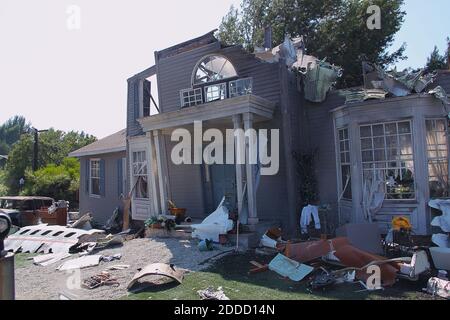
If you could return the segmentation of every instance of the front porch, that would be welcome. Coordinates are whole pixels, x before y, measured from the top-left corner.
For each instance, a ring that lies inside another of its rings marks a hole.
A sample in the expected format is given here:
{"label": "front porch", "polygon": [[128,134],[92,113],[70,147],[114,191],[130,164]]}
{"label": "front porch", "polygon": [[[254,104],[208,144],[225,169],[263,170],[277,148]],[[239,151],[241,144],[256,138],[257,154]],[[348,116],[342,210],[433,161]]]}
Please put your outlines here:
{"label": "front porch", "polygon": [[[209,165],[203,163],[203,150],[195,150],[196,142],[203,146],[203,129],[216,129],[222,132],[230,128],[234,134],[239,130],[247,131],[254,128],[255,123],[272,120],[275,104],[263,98],[253,95],[246,95],[185,108],[138,119],[145,134],[145,142],[148,153],[147,159],[149,164],[148,180],[150,215],[168,214],[168,200],[173,200],[174,193],[179,192],[197,190],[196,196],[191,201],[199,202],[196,210],[202,210],[203,218],[210,214],[218,204],[218,198],[226,196],[231,210],[239,214],[240,222],[247,226],[249,230],[255,231],[259,221],[256,197],[258,185],[258,167],[250,161],[251,153],[251,142],[248,138],[242,146],[235,135],[233,139],[231,164],[229,156],[223,163]],[[171,159],[172,149],[171,138],[175,129],[183,129],[188,131],[193,137],[194,144],[193,157],[189,153],[187,163],[175,164]],[[201,181],[190,176],[194,170],[195,175],[201,177]],[[224,139],[223,144],[228,154],[230,146],[226,145]],[[235,159],[244,159],[244,162],[236,162]],[[176,203],[183,208],[183,203]],[[130,139],[130,150],[133,143]],[[200,128],[197,123],[202,123]]]}

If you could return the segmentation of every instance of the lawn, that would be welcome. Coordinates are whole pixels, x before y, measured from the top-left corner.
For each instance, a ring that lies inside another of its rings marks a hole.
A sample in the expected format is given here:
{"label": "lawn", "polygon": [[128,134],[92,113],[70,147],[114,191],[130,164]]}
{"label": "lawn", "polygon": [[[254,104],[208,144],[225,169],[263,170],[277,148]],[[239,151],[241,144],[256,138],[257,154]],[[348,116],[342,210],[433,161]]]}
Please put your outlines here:
{"label": "lawn", "polygon": [[337,299],[341,300],[392,299],[434,299],[429,295],[421,292],[421,288],[426,286],[424,282],[411,282],[402,280],[392,287],[382,291],[368,292],[355,292],[364,289],[358,284],[340,284],[322,291],[311,291],[307,285],[307,280],[297,283],[281,277],[274,272],[268,271],[250,276],[248,272],[251,266],[248,261],[255,260],[259,262],[268,263],[272,257],[258,256],[249,252],[245,254],[234,254],[226,256],[216,262],[204,271],[187,274],[182,284],[178,285],[173,283],[160,286],[148,287],[142,292],[131,294],[124,299],[133,299],[146,300],[150,299],[161,300],[183,299],[190,300],[199,300],[197,291],[212,286],[216,288],[221,286],[228,297],[233,300],[247,299],[254,300],[268,299],[279,300],[316,300]]}

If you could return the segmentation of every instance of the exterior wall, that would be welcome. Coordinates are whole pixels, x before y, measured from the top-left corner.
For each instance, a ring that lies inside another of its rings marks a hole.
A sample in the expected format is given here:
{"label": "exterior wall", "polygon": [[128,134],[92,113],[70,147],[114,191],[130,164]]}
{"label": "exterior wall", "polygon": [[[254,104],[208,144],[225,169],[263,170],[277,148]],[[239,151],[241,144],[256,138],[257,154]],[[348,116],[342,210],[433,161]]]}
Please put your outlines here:
{"label": "exterior wall", "polygon": [[337,198],[338,200],[337,175],[334,130],[333,117],[331,110],[344,104],[345,99],[339,95],[337,91],[329,92],[326,100],[322,103],[314,103],[303,100],[301,114],[301,124],[299,127],[301,137],[301,151],[306,152],[313,150],[317,150],[317,157],[315,165],[315,172],[318,185],[319,199],[322,204],[330,204],[332,209],[329,218],[333,221],[328,221],[336,226],[339,222],[338,209]]}
{"label": "exterior wall", "polygon": [[[92,213],[95,223],[103,224],[108,220],[117,206],[122,210],[123,206],[122,200],[120,198],[118,160],[126,157],[126,152],[121,152],[119,153],[114,153],[82,157],[80,159],[80,190],[79,194],[80,200],[80,214]],[[105,166],[105,191],[104,196],[98,197],[91,197],[87,188],[88,183],[87,181],[88,175],[86,163],[89,159],[93,159],[96,158],[104,160]],[[126,176],[126,171],[122,173]]]}

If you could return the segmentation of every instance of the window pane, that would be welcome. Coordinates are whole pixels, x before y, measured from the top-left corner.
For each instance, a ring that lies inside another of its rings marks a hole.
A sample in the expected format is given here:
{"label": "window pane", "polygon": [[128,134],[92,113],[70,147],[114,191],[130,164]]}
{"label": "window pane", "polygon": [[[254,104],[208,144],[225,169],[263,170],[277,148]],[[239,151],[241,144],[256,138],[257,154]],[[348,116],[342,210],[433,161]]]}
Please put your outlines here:
{"label": "window pane", "polygon": [[[363,164],[363,179],[370,183],[375,175],[383,178],[386,195],[386,199],[413,199],[415,195],[414,168],[412,142],[412,135],[409,121],[404,121],[400,122],[393,122],[382,124],[366,125],[360,127],[361,137],[361,153]],[[369,145],[371,140],[373,140],[373,146]]]}
{"label": "window pane", "polygon": [[341,175],[341,191],[343,199],[352,199],[351,180],[350,151],[349,153],[350,147],[350,142],[347,137],[349,137],[347,128],[338,130],[338,135],[339,139],[338,144],[340,157]]}
{"label": "window pane", "polygon": [[450,197],[449,190],[448,153],[447,122],[443,119],[431,119],[426,121],[426,127],[427,131],[426,135],[428,162],[428,176],[430,197],[435,198]]}
{"label": "window pane", "polygon": [[94,195],[100,195],[100,186],[99,179],[93,178],[95,179],[91,179],[91,193]]}

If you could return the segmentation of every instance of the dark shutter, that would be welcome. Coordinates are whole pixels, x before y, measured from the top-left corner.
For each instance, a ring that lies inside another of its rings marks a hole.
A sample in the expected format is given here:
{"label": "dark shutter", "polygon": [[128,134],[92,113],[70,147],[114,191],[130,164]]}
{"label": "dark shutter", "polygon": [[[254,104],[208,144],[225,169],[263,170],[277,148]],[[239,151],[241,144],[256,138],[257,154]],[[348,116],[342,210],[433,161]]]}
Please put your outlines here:
{"label": "dark shutter", "polygon": [[100,160],[100,180],[99,185],[100,191],[100,195],[104,197],[106,195],[105,188],[105,160],[101,159],[103,160]]}
{"label": "dark shutter", "polygon": [[143,117],[147,117],[150,116],[150,111],[151,103],[150,99],[151,93],[151,82],[147,81],[149,80],[144,80],[143,85]]}
{"label": "dark shutter", "polygon": [[86,194],[89,194],[90,178],[90,159],[86,159],[85,162],[85,190]]}
{"label": "dark shutter", "polygon": [[118,174],[117,175],[118,179],[117,184],[118,182],[118,196],[120,197],[123,193],[124,192],[123,187],[123,159],[118,159],[117,162],[117,170]]}

